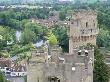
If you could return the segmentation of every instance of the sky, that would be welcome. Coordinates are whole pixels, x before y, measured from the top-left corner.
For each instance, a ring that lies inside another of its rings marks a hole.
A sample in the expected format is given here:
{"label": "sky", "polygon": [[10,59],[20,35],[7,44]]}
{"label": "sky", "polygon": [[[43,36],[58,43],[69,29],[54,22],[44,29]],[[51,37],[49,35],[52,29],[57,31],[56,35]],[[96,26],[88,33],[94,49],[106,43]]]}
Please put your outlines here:
{"label": "sky", "polygon": [[61,1],[73,1],[71,0],[58,0]]}

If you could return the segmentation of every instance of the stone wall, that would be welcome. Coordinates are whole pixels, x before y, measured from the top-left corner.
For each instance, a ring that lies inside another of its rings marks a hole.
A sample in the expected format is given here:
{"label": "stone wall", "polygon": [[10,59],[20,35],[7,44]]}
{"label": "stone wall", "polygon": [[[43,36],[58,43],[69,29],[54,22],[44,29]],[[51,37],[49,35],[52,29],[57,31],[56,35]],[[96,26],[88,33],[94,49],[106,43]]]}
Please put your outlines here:
{"label": "stone wall", "polygon": [[[88,55],[86,58],[85,51],[86,50],[80,50],[82,51],[80,55],[78,55],[78,53],[79,49],[75,49],[74,52],[74,54],[62,56],[60,54],[60,57],[63,57],[65,59],[65,63],[61,63],[60,61],[58,62],[59,61],[54,61],[54,59],[53,60],[51,59],[52,61],[39,62],[34,59],[37,59],[38,57],[31,58],[27,67],[28,73],[27,78],[27,82],[50,82],[49,77],[55,77],[59,79],[60,81],[61,82],[83,82],[81,81],[86,82],[93,82],[93,68],[94,50],[88,50]],[[57,52],[55,48],[54,53],[51,53],[51,58],[53,58],[55,57],[55,59],[60,60],[59,57],[59,55],[58,50]],[[53,54],[53,57],[52,56]]]}
{"label": "stone wall", "polygon": [[45,74],[43,70],[44,70],[44,64],[38,63],[40,64],[36,63],[32,63],[34,64],[29,64],[27,68],[28,72],[27,78],[27,82],[45,82],[44,75],[45,77],[44,73]]}

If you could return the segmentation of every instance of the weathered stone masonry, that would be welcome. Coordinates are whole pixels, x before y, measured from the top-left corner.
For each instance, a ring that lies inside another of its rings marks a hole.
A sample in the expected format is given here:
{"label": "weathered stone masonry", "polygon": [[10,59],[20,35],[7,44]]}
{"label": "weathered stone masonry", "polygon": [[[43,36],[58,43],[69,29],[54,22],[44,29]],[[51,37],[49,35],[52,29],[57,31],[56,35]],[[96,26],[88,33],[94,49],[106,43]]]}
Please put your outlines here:
{"label": "weathered stone masonry", "polygon": [[35,52],[32,56],[33,57],[29,60],[29,64],[27,66],[28,73],[27,78],[27,82],[93,82],[93,75],[94,57],[94,49],[83,49],[85,48],[80,49],[79,47],[88,44],[86,43],[96,44],[96,37],[98,32],[97,25],[97,13],[93,11],[89,10],[88,11],[82,10],[78,11],[76,11],[72,14],[70,22],[68,23],[70,27],[69,38],[70,38],[69,43],[69,53],[65,55],[61,55],[58,46],[51,48],[51,55],[48,55],[48,53],[44,51],[44,53],[37,55],[39,53]]}

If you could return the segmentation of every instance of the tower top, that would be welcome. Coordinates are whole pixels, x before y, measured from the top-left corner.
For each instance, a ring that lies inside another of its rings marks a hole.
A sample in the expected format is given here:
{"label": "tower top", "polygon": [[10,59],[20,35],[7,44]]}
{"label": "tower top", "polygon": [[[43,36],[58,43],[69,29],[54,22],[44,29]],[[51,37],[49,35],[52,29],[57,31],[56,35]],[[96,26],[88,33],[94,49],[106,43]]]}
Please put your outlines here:
{"label": "tower top", "polygon": [[73,20],[78,19],[84,18],[88,19],[86,18],[96,17],[97,19],[97,12],[93,10],[87,10],[82,9],[78,10],[74,10],[73,14],[72,15],[72,19],[75,19]]}
{"label": "tower top", "polygon": [[78,13],[82,14],[80,13],[85,14],[90,14],[97,15],[97,11],[89,9],[90,10],[80,9],[78,10],[74,10],[74,13],[72,14],[80,14]]}

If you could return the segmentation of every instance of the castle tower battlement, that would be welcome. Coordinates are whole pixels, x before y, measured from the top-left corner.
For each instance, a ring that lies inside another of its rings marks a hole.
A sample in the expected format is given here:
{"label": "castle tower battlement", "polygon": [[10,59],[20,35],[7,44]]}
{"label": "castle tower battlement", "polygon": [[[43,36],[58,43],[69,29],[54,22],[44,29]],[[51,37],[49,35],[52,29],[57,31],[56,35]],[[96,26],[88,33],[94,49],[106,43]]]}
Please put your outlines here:
{"label": "castle tower battlement", "polygon": [[90,43],[94,45],[96,45],[96,39],[98,32],[99,29],[97,27],[97,13],[95,11],[89,10],[88,11],[84,10],[78,10],[80,11],[76,11],[72,14],[71,18],[70,29],[70,33],[69,38],[70,36],[69,45],[69,52],[70,54],[73,53],[73,49],[76,48],[80,47],[78,46],[88,45],[86,44]]}

